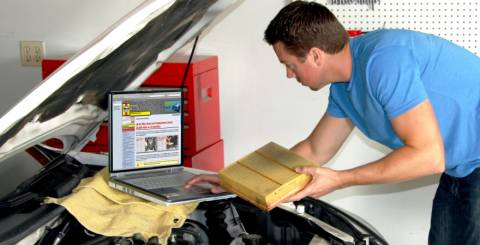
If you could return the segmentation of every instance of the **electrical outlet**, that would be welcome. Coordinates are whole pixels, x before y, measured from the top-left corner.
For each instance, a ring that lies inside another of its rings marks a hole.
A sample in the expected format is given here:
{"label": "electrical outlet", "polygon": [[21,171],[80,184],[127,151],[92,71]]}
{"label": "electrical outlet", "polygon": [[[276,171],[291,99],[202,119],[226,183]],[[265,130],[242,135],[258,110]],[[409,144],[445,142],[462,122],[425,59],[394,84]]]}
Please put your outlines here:
{"label": "electrical outlet", "polygon": [[21,62],[22,66],[41,66],[41,62],[45,55],[45,43],[42,41],[20,41],[20,54]]}

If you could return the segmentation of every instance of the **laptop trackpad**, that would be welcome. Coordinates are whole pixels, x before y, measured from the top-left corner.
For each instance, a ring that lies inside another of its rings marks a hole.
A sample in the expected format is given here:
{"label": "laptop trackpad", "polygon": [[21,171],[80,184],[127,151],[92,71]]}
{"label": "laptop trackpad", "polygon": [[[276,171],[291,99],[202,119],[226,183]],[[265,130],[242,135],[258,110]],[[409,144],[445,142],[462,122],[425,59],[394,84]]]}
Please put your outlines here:
{"label": "laptop trackpad", "polygon": [[193,197],[198,195],[199,196],[203,196],[213,193],[211,193],[209,188],[207,188],[196,186],[192,187],[189,189],[187,189],[182,186],[178,186],[176,187],[171,187],[157,188],[149,191],[159,195],[163,196],[168,199],[169,198],[174,198],[180,196]]}

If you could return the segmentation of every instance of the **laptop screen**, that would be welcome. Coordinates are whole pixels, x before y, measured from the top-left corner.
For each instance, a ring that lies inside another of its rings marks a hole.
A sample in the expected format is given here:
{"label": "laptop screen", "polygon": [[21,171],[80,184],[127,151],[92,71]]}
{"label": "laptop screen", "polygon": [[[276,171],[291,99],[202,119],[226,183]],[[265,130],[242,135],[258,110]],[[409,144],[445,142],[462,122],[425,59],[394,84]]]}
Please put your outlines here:
{"label": "laptop screen", "polygon": [[171,166],[181,165],[182,153],[181,155],[182,137],[182,91],[178,89],[176,90],[150,91],[120,92],[112,92],[109,97],[110,107],[109,127],[110,139],[110,168],[113,172]]}

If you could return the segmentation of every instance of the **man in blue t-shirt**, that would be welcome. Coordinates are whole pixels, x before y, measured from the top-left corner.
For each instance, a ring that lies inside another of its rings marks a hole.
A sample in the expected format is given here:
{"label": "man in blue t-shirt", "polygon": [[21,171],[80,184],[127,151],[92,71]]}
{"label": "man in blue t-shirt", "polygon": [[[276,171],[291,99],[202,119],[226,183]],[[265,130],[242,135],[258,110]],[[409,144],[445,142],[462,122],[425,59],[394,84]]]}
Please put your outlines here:
{"label": "man in blue t-shirt", "polygon": [[287,77],[296,79],[303,85],[316,90],[330,84],[330,93],[327,111],[309,137],[292,148],[296,152],[322,165],[332,158],[355,126],[370,138],[391,148],[392,152],[381,159],[353,169],[338,171],[324,167],[300,168],[298,172],[313,175],[313,181],[303,190],[291,197],[290,202],[308,196],[318,197],[347,186],[404,181],[443,172],[433,204],[432,218],[429,240],[429,244],[480,244],[480,129],[480,58],[453,43],[432,35],[403,30],[379,30],[350,39],[345,30],[332,13],[321,4],[296,1],[283,8],[271,22],[265,32],[265,39],[273,48],[281,63],[286,66]]}
{"label": "man in blue t-shirt", "polygon": [[[327,111],[310,135],[291,149],[297,153],[318,163],[320,167],[306,167],[297,169],[298,172],[312,175],[313,179],[304,189],[291,197],[287,201],[298,200],[307,196],[318,197],[333,191],[350,186],[404,181],[443,172],[433,204],[431,227],[429,237],[429,244],[480,244],[480,118],[480,58],[453,43],[432,35],[403,30],[379,30],[350,39],[344,28],[327,8],[315,2],[295,1],[282,9],[270,23],[265,33],[265,39],[273,48],[280,62],[285,65],[287,77],[294,78],[304,86],[316,91],[330,84],[330,93]],[[333,157],[352,131],[356,126],[368,137],[391,148],[392,152],[379,160],[348,170],[338,171],[322,166]],[[203,176],[190,181],[187,186],[203,181],[218,183],[217,176]]]}

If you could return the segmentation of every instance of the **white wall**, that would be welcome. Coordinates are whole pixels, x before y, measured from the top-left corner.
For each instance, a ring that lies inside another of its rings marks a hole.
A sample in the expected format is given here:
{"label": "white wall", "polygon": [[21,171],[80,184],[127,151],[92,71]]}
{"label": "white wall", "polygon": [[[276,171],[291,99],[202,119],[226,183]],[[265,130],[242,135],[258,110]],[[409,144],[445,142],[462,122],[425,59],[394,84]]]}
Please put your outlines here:
{"label": "white wall", "polygon": [[[315,93],[301,86],[294,80],[286,79],[284,67],[279,64],[272,49],[263,40],[263,32],[270,20],[287,1],[279,0],[265,0],[261,1],[245,0],[228,14],[223,16],[215,25],[205,31],[200,40],[197,53],[219,55],[222,136],[225,141],[225,159],[227,164],[270,141],[289,147],[308,135],[326,109],[328,92],[326,88]],[[108,0],[100,1],[46,0],[42,1],[24,0],[18,1],[4,0],[0,9],[0,89],[0,113],[4,112],[40,81],[40,68],[20,67],[18,45],[19,40],[42,40],[46,42],[48,57],[66,56],[75,52],[141,1],[137,0]],[[341,190],[321,198],[339,206],[358,214],[379,230],[391,244],[426,244],[428,231],[431,205],[437,178],[431,177],[409,183],[355,187]],[[342,149],[340,154],[329,164],[333,169],[344,169],[359,165],[383,156],[388,150],[366,139],[356,131]],[[24,177],[30,175],[37,168],[34,163],[22,164],[29,156],[22,156],[1,163],[0,172],[16,170],[17,175],[9,178],[0,178],[0,191],[12,188]],[[34,13],[41,13],[40,17],[34,17]],[[181,52],[189,52],[187,48]]]}

